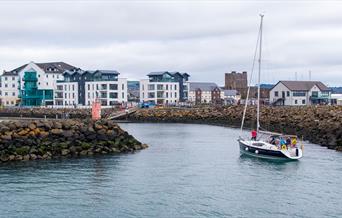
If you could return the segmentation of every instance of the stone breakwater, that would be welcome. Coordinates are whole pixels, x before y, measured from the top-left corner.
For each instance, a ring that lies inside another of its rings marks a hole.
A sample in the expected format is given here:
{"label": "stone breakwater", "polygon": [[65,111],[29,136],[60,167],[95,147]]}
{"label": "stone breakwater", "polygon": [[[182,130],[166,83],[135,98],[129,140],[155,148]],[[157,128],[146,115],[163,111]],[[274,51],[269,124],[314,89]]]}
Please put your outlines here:
{"label": "stone breakwater", "polygon": [[[311,142],[325,146],[331,149],[342,151],[342,107],[338,106],[316,106],[294,107],[265,107],[261,107],[261,126],[269,131],[282,132],[288,134],[295,134]],[[243,111],[243,106],[230,106],[227,107],[182,108],[142,109],[129,116],[129,120],[137,122],[168,122],[191,123],[199,123],[240,127]],[[248,107],[246,116],[245,127],[250,129],[255,128],[256,116],[256,107]]]}
{"label": "stone breakwater", "polygon": [[[90,118],[91,116],[91,109],[68,108],[41,108],[35,107],[37,108],[1,108],[0,111],[0,117],[14,117],[37,118],[68,118],[83,119]],[[106,108],[101,110],[101,115],[103,118],[107,117],[112,113],[120,109],[116,108]]]}
{"label": "stone breakwater", "polygon": [[96,122],[89,120],[65,120],[59,121],[45,120],[43,121],[6,121],[0,123],[0,162],[28,160],[43,159],[48,159],[62,157],[71,157],[84,156],[98,154],[104,154],[128,152],[133,152],[148,147],[140,142],[123,130],[114,122],[106,120],[101,120]]}

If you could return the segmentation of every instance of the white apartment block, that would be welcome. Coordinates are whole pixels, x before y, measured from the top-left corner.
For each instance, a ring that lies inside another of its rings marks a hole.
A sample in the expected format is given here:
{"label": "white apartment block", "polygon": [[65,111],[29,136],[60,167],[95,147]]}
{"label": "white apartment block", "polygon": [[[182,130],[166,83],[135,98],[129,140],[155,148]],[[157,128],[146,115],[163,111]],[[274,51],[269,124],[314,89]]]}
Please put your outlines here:
{"label": "white apartment block", "polygon": [[150,102],[156,104],[178,104],[179,102],[183,102],[187,100],[188,96],[188,79],[190,76],[186,73],[172,72],[164,71],[159,72],[152,72],[147,75],[150,78],[144,79],[140,81],[140,102]]}
{"label": "white apartment block", "polygon": [[127,79],[123,78],[118,78],[118,81],[96,81],[86,82],[85,85],[86,94],[85,97],[85,101],[87,106],[91,106],[91,105],[97,98],[101,101],[101,106],[113,106],[117,104],[119,104],[126,103],[128,95],[127,90]]}
{"label": "white apartment block", "polygon": [[76,67],[70,65],[63,62],[37,63],[31,62],[26,64],[11,71],[4,72],[1,78],[2,83],[0,92],[1,96],[2,104],[5,106],[13,106],[17,104],[24,106],[37,106],[53,104],[53,92],[56,88],[56,81],[64,78],[62,72],[66,70],[71,70]]}
{"label": "white apartment block", "polygon": [[140,81],[140,100],[144,102],[152,102],[156,104],[174,104],[178,103],[180,98],[179,93],[180,92],[179,87],[179,83],[177,82],[151,82],[147,79],[145,79]]}
{"label": "white apartment block", "polygon": [[74,107],[78,106],[91,107],[95,100],[99,100],[102,107],[111,107],[120,104],[127,103],[128,92],[127,89],[127,79],[123,78],[118,78],[119,73],[116,71],[104,70],[88,71],[79,70],[75,71],[65,71],[63,75],[64,75],[64,81],[58,81],[56,90],[55,91],[55,99],[54,101],[56,106],[67,107]]}
{"label": "white apartment block", "polygon": [[7,106],[15,106],[17,103],[19,99],[18,96],[19,91],[18,84],[19,84],[18,80],[18,76],[16,73],[10,72],[4,72],[4,73],[1,77],[1,86],[0,93],[2,105]]}
{"label": "white apartment block", "polygon": [[67,106],[74,107],[79,104],[78,97],[78,83],[76,82],[58,82],[56,86],[54,100],[54,105],[59,106]]}

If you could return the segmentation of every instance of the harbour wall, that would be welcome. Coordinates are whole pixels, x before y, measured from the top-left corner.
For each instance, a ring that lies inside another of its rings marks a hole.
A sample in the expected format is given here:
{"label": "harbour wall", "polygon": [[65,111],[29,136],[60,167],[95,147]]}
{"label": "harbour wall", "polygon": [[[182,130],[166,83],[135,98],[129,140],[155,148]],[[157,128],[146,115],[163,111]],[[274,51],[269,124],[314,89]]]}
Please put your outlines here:
{"label": "harbour wall", "polygon": [[[313,143],[328,147],[342,152],[342,107],[338,106],[314,106],[292,107],[271,107],[265,106],[261,108],[261,127],[269,131],[280,132],[287,134],[294,134]],[[240,127],[243,113],[243,106],[238,106],[216,107],[180,108],[166,108],[142,109],[133,114],[129,115],[128,120],[135,122],[165,122],[188,123],[198,123],[229,126],[234,127]],[[248,107],[246,115],[245,128],[252,129],[256,127],[256,107]]]}
{"label": "harbour wall", "polygon": [[110,154],[128,152],[132,152],[146,148],[148,146],[140,142],[121,128],[115,123],[109,120],[103,120],[95,121],[84,119],[86,120],[65,119],[67,120],[36,120],[4,121],[0,123],[0,162],[46,159],[65,157],[71,157],[86,156],[102,154]]}

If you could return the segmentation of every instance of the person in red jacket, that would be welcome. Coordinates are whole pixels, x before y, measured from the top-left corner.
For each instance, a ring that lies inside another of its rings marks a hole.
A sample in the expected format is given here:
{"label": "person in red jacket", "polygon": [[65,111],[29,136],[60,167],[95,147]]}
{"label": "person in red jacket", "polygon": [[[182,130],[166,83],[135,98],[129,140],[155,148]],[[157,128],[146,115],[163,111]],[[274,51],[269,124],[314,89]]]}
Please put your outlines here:
{"label": "person in red jacket", "polygon": [[251,139],[254,140],[258,139],[257,138],[257,131],[256,130],[252,130],[251,135],[252,135]]}

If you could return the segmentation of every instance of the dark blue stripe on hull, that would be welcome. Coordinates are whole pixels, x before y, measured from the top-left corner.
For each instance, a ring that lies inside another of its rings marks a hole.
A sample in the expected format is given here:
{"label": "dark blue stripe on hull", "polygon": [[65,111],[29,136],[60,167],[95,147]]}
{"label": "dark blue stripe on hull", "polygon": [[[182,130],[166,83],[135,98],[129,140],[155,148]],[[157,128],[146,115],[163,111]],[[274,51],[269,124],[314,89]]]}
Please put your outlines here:
{"label": "dark blue stripe on hull", "polygon": [[[264,156],[268,156],[276,158],[285,158],[287,159],[288,157],[284,155],[281,151],[272,150],[268,150],[260,148],[257,148],[246,145],[243,143],[239,142],[241,152],[242,151],[247,154],[249,153],[254,155],[252,156],[259,156],[257,155]],[[258,152],[259,153],[255,153],[256,149]],[[246,146],[249,149],[247,150],[246,151]]]}

